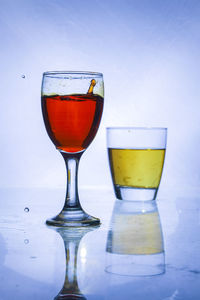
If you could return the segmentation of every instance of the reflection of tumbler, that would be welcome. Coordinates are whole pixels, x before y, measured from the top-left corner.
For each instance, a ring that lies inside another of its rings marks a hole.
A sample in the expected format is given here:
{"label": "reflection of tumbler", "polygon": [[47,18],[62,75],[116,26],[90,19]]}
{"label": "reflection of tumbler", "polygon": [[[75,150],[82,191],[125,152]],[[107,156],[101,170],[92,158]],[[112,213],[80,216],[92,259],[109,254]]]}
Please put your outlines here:
{"label": "reflection of tumbler", "polygon": [[107,264],[106,271],[110,273],[114,273],[122,275],[145,276],[156,275],[164,273],[165,269],[164,258],[164,249],[162,231],[158,210],[155,202],[133,202],[116,200],[115,206],[113,212],[107,240]]}

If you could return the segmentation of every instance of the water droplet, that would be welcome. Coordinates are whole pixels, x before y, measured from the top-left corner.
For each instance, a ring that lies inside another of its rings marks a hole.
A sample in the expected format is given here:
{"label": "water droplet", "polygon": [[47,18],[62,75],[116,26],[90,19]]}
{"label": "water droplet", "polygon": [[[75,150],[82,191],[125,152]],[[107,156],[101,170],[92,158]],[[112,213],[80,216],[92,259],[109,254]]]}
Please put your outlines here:
{"label": "water droplet", "polygon": [[29,242],[28,238],[27,240],[26,238],[24,241],[24,244],[28,244]]}
{"label": "water droplet", "polygon": [[29,208],[27,207],[25,207],[24,210],[25,212],[29,212]]}
{"label": "water droplet", "polygon": [[21,75],[22,78],[25,79],[25,75]]}

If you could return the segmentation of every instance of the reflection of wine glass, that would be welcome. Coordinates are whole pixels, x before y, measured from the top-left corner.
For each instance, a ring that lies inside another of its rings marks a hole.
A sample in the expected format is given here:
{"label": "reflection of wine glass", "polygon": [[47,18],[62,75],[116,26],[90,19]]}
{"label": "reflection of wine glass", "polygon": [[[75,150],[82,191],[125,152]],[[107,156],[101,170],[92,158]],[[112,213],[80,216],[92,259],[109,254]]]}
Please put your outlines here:
{"label": "reflection of wine glass", "polygon": [[64,158],[67,170],[67,188],[65,204],[61,212],[54,218],[47,220],[47,225],[64,226],[86,226],[99,224],[100,220],[89,215],[84,212],[80,204],[78,195],[77,180],[78,166],[80,158],[83,153],[92,141],[98,129],[101,118],[103,107],[104,93],[103,76],[101,73],[83,72],[47,72],[43,74],[42,89],[42,109],[44,121],[48,135],[56,147],[60,152]]}
{"label": "reflection of wine glass", "polygon": [[113,212],[107,240],[107,265],[106,270],[107,272],[121,275],[140,276],[146,276],[162,274],[165,270],[164,259],[164,249],[162,231],[159,215],[156,203],[153,201],[143,202],[139,201],[137,202],[116,200]]}
{"label": "reflection of wine glass", "polygon": [[66,258],[66,271],[64,284],[61,290],[58,295],[54,298],[55,300],[68,299],[74,300],[78,299],[82,300],[86,300],[86,298],[81,292],[78,285],[77,276],[77,255],[80,242],[83,236],[89,232],[95,229],[95,227],[91,227],[83,228],[84,227],[78,229],[72,228],[57,228],[56,230],[61,236],[64,242]]}

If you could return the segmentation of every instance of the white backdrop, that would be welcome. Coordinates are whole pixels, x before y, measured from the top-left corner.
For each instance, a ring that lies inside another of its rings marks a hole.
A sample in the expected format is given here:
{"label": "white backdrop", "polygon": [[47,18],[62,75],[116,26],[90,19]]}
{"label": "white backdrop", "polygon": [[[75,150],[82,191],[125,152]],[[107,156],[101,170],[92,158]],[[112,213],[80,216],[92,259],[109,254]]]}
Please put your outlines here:
{"label": "white backdrop", "polygon": [[83,156],[80,164],[79,181],[80,186],[101,187],[111,187],[106,149],[105,130],[106,126],[163,126],[169,128],[167,154],[161,188],[198,186],[200,181],[200,161],[199,157],[200,135],[200,87],[199,83],[200,73],[200,2],[196,0],[151,0],[47,0],[0,0],[0,35],[1,41],[0,54],[1,68],[0,77],[1,97],[0,124],[1,147],[0,166],[0,187],[64,187],[66,178],[64,162],[47,136],[43,123],[40,104],[40,93],[42,73],[48,70],[71,70],[98,71],[104,73],[105,91],[105,100],[104,113],[99,131],[94,141]]}

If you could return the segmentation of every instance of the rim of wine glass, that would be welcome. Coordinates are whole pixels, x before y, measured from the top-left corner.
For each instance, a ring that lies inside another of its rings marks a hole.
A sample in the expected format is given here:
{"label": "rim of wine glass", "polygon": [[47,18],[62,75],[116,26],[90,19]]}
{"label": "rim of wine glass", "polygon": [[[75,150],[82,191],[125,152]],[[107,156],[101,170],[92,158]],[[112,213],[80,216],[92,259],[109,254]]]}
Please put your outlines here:
{"label": "rim of wine glass", "polygon": [[114,127],[106,127],[106,130],[161,130],[166,131],[169,129],[166,127],[130,127],[132,126],[125,127],[127,126],[121,127],[123,126],[119,127],[118,126]]}
{"label": "rim of wine glass", "polygon": [[43,76],[52,77],[57,78],[55,77],[62,78],[66,78],[67,74],[71,80],[73,77],[78,78],[84,78],[85,75],[85,78],[89,78],[89,76],[98,77],[103,77],[103,74],[100,72],[82,71],[47,71],[43,73]]}

